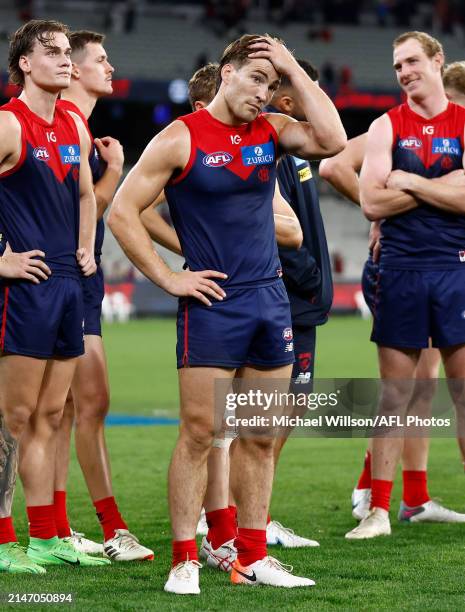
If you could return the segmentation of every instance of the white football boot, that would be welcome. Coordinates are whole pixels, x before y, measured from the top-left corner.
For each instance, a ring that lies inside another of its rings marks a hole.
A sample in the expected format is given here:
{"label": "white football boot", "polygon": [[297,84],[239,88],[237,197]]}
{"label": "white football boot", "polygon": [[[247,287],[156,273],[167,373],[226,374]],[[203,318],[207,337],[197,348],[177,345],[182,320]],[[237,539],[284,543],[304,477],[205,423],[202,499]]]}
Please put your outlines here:
{"label": "white football boot", "polygon": [[371,488],[363,489],[359,489],[355,488],[352,493],[351,502],[352,500],[352,515],[355,519],[359,521],[365,518],[368,514],[370,510],[371,496]]}
{"label": "white football boot", "polygon": [[317,541],[309,539],[296,535],[293,530],[285,527],[277,521],[272,520],[266,527],[266,535],[267,545],[280,545],[286,548],[319,547],[319,544]]}
{"label": "white football boot", "polygon": [[226,542],[215,550],[204,535],[199,554],[200,558],[206,562],[208,566],[219,569],[226,572],[231,572],[233,563],[237,557],[237,549],[235,548],[233,539]]}
{"label": "white football boot", "polygon": [[419,506],[412,507],[407,506],[402,500],[401,502],[398,517],[399,521],[412,523],[421,522],[455,523],[465,523],[465,514],[459,513],[441,506],[440,504],[432,500],[430,500]]}
{"label": "white football boot", "polygon": [[383,535],[391,535],[391,530],[389,518],[389,513],[385,510],[381,508],[373,508],[365,518],[360,521],[359,525],[345,535],[345,538],[353,540],[362,539],[368,539]]}
{"label": "white football boot", "polygon": [[103,544],[94,541],[84,537],[84,533],[75,532],[75,531],[71,529],[71,535],[67,539],[74,547],[78,551],[90,555],[103,555],[104,551]]}
{"label": "white football boot", "polygon": [[315,582],[308,578],[295,576],[291,573],[293,568],[292,566],[283,564],[276,559],[270,556],[266,557],[253,563],[246,567],[242,566],[237,559],[234,563],[231,575],[231,582],[237,585],[242,584],[252,586],[265,585],[289,588],[314,586]]}
{"label": "white football boot", "polygon": [[196,535],[200,535],[204,536],[207,535],[208,531],[208,525],[207,525],[205,509],[203,508],[202,507],[200,517],[197,526],[196,531]]}
{"label": "white football boot", "polygon": [[126,529],[116,529],[114,537],[104,542],[104,556],[109,558],[113,561],[140,561],[144,560],[151,561],[154,559],[154,552],[148,548],[142,546],[136,536],[132,534]]}
{"label": "white football boot", "polygon": [[199,570],[202,566],[198,561],[194,560],[192,561],[188,560],[180,563],[170,570],[168,579],[164,587],[164,591],[179,594],[200,594],[199,579]]}

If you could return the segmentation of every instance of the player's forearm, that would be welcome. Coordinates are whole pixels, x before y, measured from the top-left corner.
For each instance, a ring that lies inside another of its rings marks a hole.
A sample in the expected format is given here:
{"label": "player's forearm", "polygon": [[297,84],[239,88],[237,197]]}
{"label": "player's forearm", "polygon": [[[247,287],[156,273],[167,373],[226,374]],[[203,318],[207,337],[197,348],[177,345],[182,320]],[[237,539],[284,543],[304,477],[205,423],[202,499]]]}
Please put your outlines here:
{"label": "player's forearm", "polygon": [[94,249],[96,226],[97,217],[96,208],[96,203],[95,198],[92,192],[81,196],[80,201],[80,213],[79,236],[79,248],[86,248],[89,253],[93,253]]}
{"label": "player's forearm", "polygon": [[114,204],[110,210],[107,222],[116,239],[131,262],[150,280],[164,289],[166,289],[169,279],[174,273],[166,264],[154,249],[150,238],[140,219],[140,217],[136,210],[129,210],[125,209],[120,205],[115,207]]}
{"label": "player's forearm", "polygon": [[360,192],[358,176],[352,167],[348,165],[338,161],[333,158],[324,160],[320,163],[319,172],[320,176],[330,183],[338,192],[360,207]]}
{"label": "player's forearm", "polygon": [[151,239],[164,247],[177,254],[182,255],[182,251],[179,239],[175,230],[163,219],[159,213],[152,208],[148,208],[143,211],[140,216],[141,220]]}
{"label": "player's forearm", "polygon": [[461,186],[453,185],[438,181],[427,179],[418,175],[412,175],[411,179],[411,183],[408,187],[408,192],[417,198],[429,204],[446,211],[461,214],[465,214],[465,187]]}
{"label": "player's forearm", "polygon": [[94,186],[94,192],[97,204],[97,220],[101,219],[111,201],[112,201],[122,174],[122,168],[110,166],[108,166],[100,179]]}
{"label": "player's forearm", "polygon": [[[339,115],[332,101],[320,87],[314,82],[310,78],[302,68],[297,65],[290,76],[290,80],[300,99],[305,116],[307,120],[311,125],[313,135],[320,148],[326,152],[328,156],[334,155],[338,153],[345,147],[347,140],[345,131]],[[313,147],[308,152],[310,156],[313,151]]]}
{"label": "player's forearm", "polygon": [[278,246],[300,249],[303,239],[303,233],[298,219],[288,216],[274,213],[275,229],[275,233]]}
{"label": "player's forearm", "polygon": [[361,207],[364,214],[370,221],[375,221],[407,212],[418,207],[418,201],[411,195],[402,191],[384,188],[373,188],[365,189],[361,184],[360,193],[360,197]]}

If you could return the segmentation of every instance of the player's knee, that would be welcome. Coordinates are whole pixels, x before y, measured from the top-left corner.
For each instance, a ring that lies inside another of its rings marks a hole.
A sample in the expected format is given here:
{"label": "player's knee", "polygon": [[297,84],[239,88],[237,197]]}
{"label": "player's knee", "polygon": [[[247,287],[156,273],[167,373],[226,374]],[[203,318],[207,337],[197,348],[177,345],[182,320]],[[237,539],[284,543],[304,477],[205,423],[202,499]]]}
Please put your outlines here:
{"label": "player's knee", "polygon": [[91,394],[87,395],[79,399],[79,400],[76,412],[76,427],[79,427],[91,424],[95,425],[96,423],[103,422],[109,411],[109,394],[107,389],[100,389]]}
{"label": "player's knee", "polygon": [[4,422],[7,429],[12,437],[17,440],[20,438],[26,426],[33,411],[32,407],[24,406],[22,407],[18,407],[11,411],[6,411],[4,415]]}
{"label": "player's knee", "polygon": [[273,452],[275,441],[271,436],[255,436],[249,437],[241,438],[240,443],[243,448],[250,454],[258,455],[264,458],[268,457],[273,455]]}
{"label": "player's knee", "polygon": [[189,448],[194,452],[203,452],[207,453],[210,449],[213,443],[214,435],[214,429],[211,423],[207,420],[199,418],[183,422],[180,431],[180,437]]}

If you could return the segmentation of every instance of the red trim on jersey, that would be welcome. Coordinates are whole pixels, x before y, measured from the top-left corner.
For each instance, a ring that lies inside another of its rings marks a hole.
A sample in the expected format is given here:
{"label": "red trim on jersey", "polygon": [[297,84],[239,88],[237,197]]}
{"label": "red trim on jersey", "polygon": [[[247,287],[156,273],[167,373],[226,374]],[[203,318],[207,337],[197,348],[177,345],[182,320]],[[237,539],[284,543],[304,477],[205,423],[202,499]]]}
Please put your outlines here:
{"label": "red trim on jersey", "polygon": [[184,350],[182,362],[185,367],[188,363],[188,300],[186,299],[184,311]]}
{"label": "red trim on jersey", "polygon": [[56,104],[58,108],[68,111],[72,112],[78,115],[84,124],[85,126],[91,141],[91,145],[93,143],[94,139],[89,127],[88,120],[75,103],[68,100],[59,99]]}
{"label": "red trim on jersey", "polygon": [[273,113],[267,114],[263,113],[258,116],[260,117],[267,121],[267,122],[271,127],[271,134],[273,138],[275,146],[276,152],[276,156],[278,156],[278,138],[279,140],[278,134],[274,126],[269,119],[268,116],[272,114]]}
{"label": "red trim on jersey", "polygon": [[[188,174],[194,163],[196,158],[197,150],[191,133],[188,124],[184,120],[184,116],[177,119],[182,121],[188,130],[189,135],[190,139],[190,152],[188,161],[186,165],[180,174],[176,177],[168,182],[169,185],[173,185],[176,184],[185,178],[186,175]],[[200,110],[196,112],[201,112]]]}
{"label": "red trim on jersey", "polygon": [[[13,173],[17,171],[22,165],[25,161],[27,148],[26,143],[26,138],[25,131],[21,117],[17,114],[13,114],[20,124],[21,132],[21,151],[20,156],[16,164],[10,169],[0,174],[0,178],[8,176]],[[11,110],[5,109],[0,108],[0,111],[7,112],[12,112]]]}
{"label": "red trim on jersey", "polygon": [[4,343],[6,330],[7,312],[8,306],[9,291],[9,287],[5,287],[4,294],[4,305],[2,318],[2,322],[0,336],[0,348],[3,352],[4,347]]}

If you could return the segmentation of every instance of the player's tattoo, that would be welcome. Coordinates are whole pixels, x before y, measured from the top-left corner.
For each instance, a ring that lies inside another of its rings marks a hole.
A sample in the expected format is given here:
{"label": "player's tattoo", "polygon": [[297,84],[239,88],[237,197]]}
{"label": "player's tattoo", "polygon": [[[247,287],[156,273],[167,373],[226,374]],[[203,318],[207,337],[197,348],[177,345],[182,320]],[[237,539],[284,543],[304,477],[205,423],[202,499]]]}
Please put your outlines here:
{"label": "player's tattoo", "polygon": [[0,413],[0,518],[11,516],[12,505],[15,487],[18,461],[18,442],[14,439],[6,428],[3,416]]}

